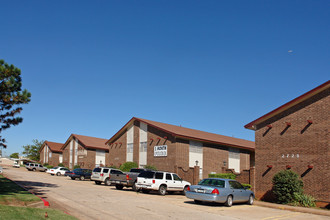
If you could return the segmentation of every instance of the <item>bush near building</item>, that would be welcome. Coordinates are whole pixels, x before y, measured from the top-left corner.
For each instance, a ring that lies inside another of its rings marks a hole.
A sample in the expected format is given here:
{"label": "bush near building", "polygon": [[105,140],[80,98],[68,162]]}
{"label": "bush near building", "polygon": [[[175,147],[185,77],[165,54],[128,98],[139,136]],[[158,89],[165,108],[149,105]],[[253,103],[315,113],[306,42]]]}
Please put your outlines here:
{"label": "bush near building", "polygon": [[236,175],[232,173],[220,173],[216,174],[209,174],[209,178],[217,178],[230,179],[234,179],[232,180],[236,179]]}
{"label": "bush near building", "polygon": [[307,207],[314,207],[315,205],[315,199],[309,195],[303,194],[303,182],[297,173],[296,173],[291,170],[282,170],[275,174],[272,181],[273,183],[273,187],[272,191],[274,194],[276,198],[277,203],[297,205]]}
{"label": "bush near building", "polygon": [[157,168],[155,166],[151,165],[147,165],[143,168],[155,171],[157,171]]}
{"label": "bush near building", "polygon": [[129,172],[130,170],[130,169],[134,168],[138,168],[138,164],[135,162],[126,162],[122,164],[119,169],[124,172]]}

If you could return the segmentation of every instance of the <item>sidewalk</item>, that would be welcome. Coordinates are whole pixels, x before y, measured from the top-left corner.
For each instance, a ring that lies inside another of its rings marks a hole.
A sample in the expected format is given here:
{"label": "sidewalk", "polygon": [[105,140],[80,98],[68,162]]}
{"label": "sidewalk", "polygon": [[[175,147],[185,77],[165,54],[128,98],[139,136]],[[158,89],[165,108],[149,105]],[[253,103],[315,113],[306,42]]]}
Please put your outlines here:
{"label": "sidewalk", "polygon": [[298,207],[286,205],[279,204],[266,202],[260,201],[254,201],[254,205],[260,206],[277,209],[293,211],[298,212],[314,214],[328,216],[330,216],[330,210],[325,210],[314,208]]}

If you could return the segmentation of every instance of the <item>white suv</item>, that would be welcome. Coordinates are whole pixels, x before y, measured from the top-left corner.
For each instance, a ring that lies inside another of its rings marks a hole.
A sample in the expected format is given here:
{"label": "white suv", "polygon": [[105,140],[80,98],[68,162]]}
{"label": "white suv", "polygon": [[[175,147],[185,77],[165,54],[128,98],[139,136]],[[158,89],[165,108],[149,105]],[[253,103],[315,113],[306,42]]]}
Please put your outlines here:
{"label": "white suv", "polygon": [[158,191],[160,195],[165,195],[167,191],[170,193],[177,191],[183,193],[184,195],[188,188],[191,184],[188,182],[181,179],[177,174],[168,172],[158,171],[145,171],[140,174],[137,178],[137,188],[143,190],[141,191],[146,193],[152,190],[157,191]]}
{"label": "white suv", "polygon": [[94,182],[98,185],[100,185],[103,181],[105,185],[109,186],[111,185],[110,176],[111,175],[115,174],[122,173],[122,172],[116,169],[105,167],[96,167],[92,172],[91,181],[96,181]]}

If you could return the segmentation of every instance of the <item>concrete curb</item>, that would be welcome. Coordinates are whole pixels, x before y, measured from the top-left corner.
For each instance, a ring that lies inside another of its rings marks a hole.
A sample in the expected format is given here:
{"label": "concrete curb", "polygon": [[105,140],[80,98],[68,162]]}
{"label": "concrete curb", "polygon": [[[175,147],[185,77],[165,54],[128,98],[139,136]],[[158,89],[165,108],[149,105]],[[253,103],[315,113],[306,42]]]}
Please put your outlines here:
{"label": "concrete curb", "polygon": [[298,207],[286,205],[273,203],[266,202],[260,201],[254,201],[254,203],[255,205],[265,207],[277,209],[286,210],[298,212],[313,214],[326,216],[330,216],[330,211],[325,210],[313,209],[315,208]]}
{"label": "concrete curb", "polygon": [[37,195],[36,194],[25,187],[21,185],[14,181],[6,175],[5,175],[2,173],[3,176],[10,180],[24,189],[34,195],[39,198],[43,201],[45,207],[49,207],[50,205],[50,203],[46,200]]}

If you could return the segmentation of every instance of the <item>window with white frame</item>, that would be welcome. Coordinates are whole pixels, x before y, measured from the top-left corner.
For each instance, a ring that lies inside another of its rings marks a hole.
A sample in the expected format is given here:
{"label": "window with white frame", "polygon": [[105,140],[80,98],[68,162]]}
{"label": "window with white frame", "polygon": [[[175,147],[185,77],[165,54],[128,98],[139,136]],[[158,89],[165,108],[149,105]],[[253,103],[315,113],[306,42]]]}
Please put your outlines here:
{"label": "window with white frame", "polygon": [[127,153],[133,153],[133,143],[129,143],[128,145],[127,143]]}
{"label": "window with white frame", "polygon": [[147,152],[147,142],[140,142],[140,152]]}

